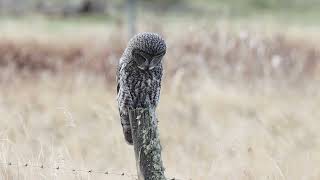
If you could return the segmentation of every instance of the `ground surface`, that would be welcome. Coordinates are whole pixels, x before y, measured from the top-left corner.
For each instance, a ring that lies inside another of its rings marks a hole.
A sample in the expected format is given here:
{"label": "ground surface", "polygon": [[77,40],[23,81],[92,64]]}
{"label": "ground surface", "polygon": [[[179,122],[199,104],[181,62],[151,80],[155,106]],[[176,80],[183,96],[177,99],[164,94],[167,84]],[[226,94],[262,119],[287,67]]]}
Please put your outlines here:
{"label": "ground surface", "polygon": [[[165,76],[159,109],[160,129],[164,163],[168,177],[203,180],[220,179],[266,179],[315,180],[320,178],[320,138],[319,131],[320,105],[319,82],[320,68],[319,64],[320,48],[317,40],[320,36],[317,26],[287,25],[272,23],[250,22],[222,20],[208,23],[204,21],[196,22],[191,20],[179,23],[174,20],[165,26],[154,23],[140,24],[139,30],[160,31],[168,41],[168,52],[166,56]],[[135,174],[134,150],[124,142],[116,105],[115,80],[115,67],[126,42],[124,25],[120,23],[104,24],[100,22],[91,23],[85,22],[71,23],[32,17],[21,20],[1,19],[0,52],[1,65],[0,118],[0,163],[25,163],[55,167],[59,166],[61,170],[7,166],[3,164],[0,169],[0,179],[10,180],[21,179],[57,179],[61,180],[78,179],[133,179],[111,175],[91,174],[84,172],[70,173],[70,169],[77,168],[87,170],[107,170],[115,172],[128,171]]]}

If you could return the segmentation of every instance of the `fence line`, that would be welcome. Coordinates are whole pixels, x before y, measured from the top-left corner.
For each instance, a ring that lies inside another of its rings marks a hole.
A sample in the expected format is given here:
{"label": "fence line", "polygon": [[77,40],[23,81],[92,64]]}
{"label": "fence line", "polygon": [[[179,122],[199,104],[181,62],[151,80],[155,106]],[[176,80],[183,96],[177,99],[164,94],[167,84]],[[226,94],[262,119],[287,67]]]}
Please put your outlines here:
{"label": "fence line", "polygon": [[[138,179],[138,176],[133,174],[122,171],[123,172],[118,172],[106,170],[102,171],[103,170],[96,170],[88,168],[89,169],[87,169],[67,168],[59,166],[48,166],[43,164],[33,163],[20,163],[4,162],[0,162],[0,166],[5,167],[3,166],[10,167],[15,167],[28,168],[32,168],[42,170],[48,169],[47,170],[63,171],[73,173],[78,173],[76,172],[91,174],[95,174],[106,175],[106,176],[110,175],[126,177],[135,179],[136,180]],[[192,180],[190,179],[178,179],[174,177],[172,178],[167,178],[167,180]]]}

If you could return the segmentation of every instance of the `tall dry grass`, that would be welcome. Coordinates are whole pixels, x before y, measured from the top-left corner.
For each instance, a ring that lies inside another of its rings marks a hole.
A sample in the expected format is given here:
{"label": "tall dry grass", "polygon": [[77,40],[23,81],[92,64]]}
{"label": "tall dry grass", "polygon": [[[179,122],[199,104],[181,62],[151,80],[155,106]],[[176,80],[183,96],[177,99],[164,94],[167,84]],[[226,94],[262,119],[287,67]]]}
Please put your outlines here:
{"label": "tall dry grass", "polygon": [[[238,30],[217,25],[206,25],[187,28],[182,32],[176,27],[153,27],[163,33],[168,43],[168,51],[165,61],[165,75],[159,108],[160,130],[164,162],[168,177],[179,177],[189,179],[288,179],[292,180],[309,179],[319,179],[320,141],[318,122],[320,115],[318,109],[320,102],[318,79],[319,71],[319,46],[306,37],[298,37],[281,32],[269,34],[250,29]],[[115,100],[115,67],[125,45],[125,38],[120,37],[121,27],[116,27],[107,33],[93,27],[85,33],[75,33],[65,30],[55,35],[32,34],[32,29],[28,35],[20,36],[11,35],[9,30],[1,36],[0,47],[1,77],[0,90],[0,162],[43,163],[51,166],[103,169],[135,171],[133,149],[124,143]],[[0,166],[0,177],[5,180],[26,179],[127,179],[115,176],[91,175],[84,173],[75,174],[61,171]],[[141,26],[145,31],[150,29]]]}

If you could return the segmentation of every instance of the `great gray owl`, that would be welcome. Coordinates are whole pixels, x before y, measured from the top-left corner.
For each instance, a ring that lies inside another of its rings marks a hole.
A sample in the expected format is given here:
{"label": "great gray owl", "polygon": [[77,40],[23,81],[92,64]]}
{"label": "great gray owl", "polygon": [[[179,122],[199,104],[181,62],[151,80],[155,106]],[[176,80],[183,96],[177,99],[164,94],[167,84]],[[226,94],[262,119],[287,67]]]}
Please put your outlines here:
{"label": "great gray owl", "polygon": [[153,33],[146,32],[135,35],[129,42],[119,62],[117,73],[117,98],[120,116],[121,124],[123,128],[124,137],[128,144],[132,145],[133,142],[132,137],[128,111],[129,108],[156,108],[159,100],[163,67],[162,63],[162,59],[166,52],[166,44],[164,40],[160,35]]}

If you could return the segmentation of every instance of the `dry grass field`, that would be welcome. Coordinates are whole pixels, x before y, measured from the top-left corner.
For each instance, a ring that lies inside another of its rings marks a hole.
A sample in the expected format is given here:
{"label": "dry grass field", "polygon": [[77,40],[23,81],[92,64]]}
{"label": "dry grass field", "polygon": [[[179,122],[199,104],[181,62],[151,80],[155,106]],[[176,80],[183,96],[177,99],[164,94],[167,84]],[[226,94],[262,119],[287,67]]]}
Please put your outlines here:
{"label": "dry grass field", "polygon": [[[168,52],[165,59],[165,75],[158,112],[160,121],[160,131],[164,162],[167,176],[184,179],[203,180],[221,179],[230,180],[315,180],[320,179],[320,136],[319,132],[320,106],[319,82],[320,72],[320,35],[315,27],[290,26],[258,23],[229,22],[223,20],[210,24],[200,22],[168,23],[166,27],[156,24],[140,24],[139,29],[143,31],[160,31],[168,42]],[[32,21],[1,21],[0,38],[0,163],[42,164],[53,167],[59,166],[60,170],[8,166],[4,164],[0,164],[0,180],[40,180],[54,179],[61,180],[80,179],[97,180],[101,179],[124,180],[132,178],[109,175],[89,174],[85,172],[72,173],[65,170],[75,168],[83,169],[108,170],[115,172],[136,172],[133,148],[128,146],[124,141],[117,111],[115,85],[115,67],[126,44],[125,29],[121,24],[60,24],[39,19]]]}

